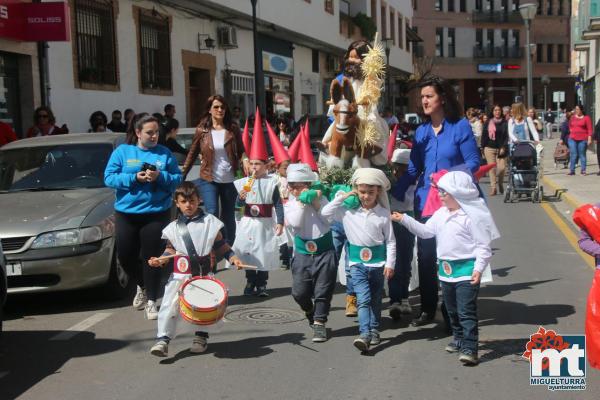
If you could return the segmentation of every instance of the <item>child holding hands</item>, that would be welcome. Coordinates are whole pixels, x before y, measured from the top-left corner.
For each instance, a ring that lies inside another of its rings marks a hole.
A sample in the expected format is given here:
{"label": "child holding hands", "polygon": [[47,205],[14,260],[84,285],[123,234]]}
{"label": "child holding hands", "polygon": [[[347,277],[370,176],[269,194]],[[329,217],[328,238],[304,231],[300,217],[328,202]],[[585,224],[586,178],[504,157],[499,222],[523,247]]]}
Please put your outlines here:
{"label": "child holding hands", "polygon": [[397,212],[392,213],[392,219],[400,223],[420,238],[436,238],[438,262],[438,275],[441,282],[443,297],[449,316],[454,340],[446,346],[445,350],[451,353],[460,352],[459,361],[466,365],[478,365],[478,333],[477,300],[482,272],[488,267],[492,254],[490,242],[500,236],[490,212],[483,199],[479,197],[479,192],[470,175],[460,170],[446,173],[438,182],[437,186],[440,199],[443,204],[424,225],[410,216]]}

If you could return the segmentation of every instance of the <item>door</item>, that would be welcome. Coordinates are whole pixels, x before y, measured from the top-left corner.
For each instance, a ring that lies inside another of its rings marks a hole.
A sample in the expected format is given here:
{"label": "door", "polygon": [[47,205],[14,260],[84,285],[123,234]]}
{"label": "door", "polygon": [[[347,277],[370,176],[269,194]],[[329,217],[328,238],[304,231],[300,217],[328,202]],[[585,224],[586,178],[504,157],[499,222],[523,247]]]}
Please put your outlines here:
{"label": "door", "polygon": [[189,77],[189,111],[191,126],[194,127],[198,125],[200,117],[201,117],[204,111],[205,104],[207,100],[212,94],[210,91],[210,71],[206,69],[202,69],[190,67],[188,71]]}

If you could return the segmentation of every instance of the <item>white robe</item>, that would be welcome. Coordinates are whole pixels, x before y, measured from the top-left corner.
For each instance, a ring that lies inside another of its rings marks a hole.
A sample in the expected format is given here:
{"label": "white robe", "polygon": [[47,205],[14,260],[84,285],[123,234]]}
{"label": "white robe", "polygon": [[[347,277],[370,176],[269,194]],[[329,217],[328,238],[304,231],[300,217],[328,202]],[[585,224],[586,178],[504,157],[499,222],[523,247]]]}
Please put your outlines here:
{"label": "white robe", "polygon": [[[222,320],[210,325],[196,325],[185,321],[179,312],[180,308],[179,303],[179,290],[187,280],[191,278],[191,274],[172,273],[170,276],[166,285],[158,317],[158,328],[157,337],[160,338],[166,336],[172,339],[177,335],[177,325],[180,320],[185,322],[183,332],[202,331],[212,333],[217,332],[222,328],[223,322]],[[190,222],[187,226],[196,251],[199,256],[205,256],[209,254],[212,249],[215,240],[219,232],[224,225],[221,221],[212,215],[206,214],[202,220]],[[169,240],[177,252],[188,256],[186,248],[177,230],[176,221],[173,221],[163,229],[162,238]]]}
{"label": "white robe", "polygon": [[[271,217],[266,218],[254,217],[250,217],[243,215],[237,223],[236,238],[232,248],[236,254],[244,264],[257,266],[259,271],[265,271],[280,269],[279,246],[287,242],[286,235],[275,236],[275,229],[276,221]],[[246,204],[272,204],[273,191],[278,190],[276,182],[271,176],[265,176],[254,181],[251,191],[246,195]],[[247,177],[233,181],[239,194],[243,189],[243,187],[249,178]]]}

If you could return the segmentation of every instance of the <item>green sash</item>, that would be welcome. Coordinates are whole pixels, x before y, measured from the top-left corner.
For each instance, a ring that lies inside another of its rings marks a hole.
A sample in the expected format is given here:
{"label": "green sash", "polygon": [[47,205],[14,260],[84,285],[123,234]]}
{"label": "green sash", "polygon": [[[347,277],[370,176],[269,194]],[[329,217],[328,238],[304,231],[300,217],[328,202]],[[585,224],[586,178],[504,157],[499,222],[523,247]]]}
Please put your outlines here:
{"label": "green sash", "polygon": [[348,249],[349,261],[357,263],[367,263],[372,264],[384,262],[386,261],[386,245],[370,246],[362,246],[354,245],[348,242]]}
{"label": "green sash", "polygon": [[298,236],[295,236],[294,241],[295,252],[296,251],[301,254],[312,255],[317,255],[322,253],[333,248],[333,240],[331,230],[324,235],[318,238],[314,239],[307,240],[303,239]]}
{"label": "green sash", "polygon": [[438,273],[440,278],[458,278],[468,276],[472,276],[474,268],[475,259],[466,259],[464,260],[438,260]]}

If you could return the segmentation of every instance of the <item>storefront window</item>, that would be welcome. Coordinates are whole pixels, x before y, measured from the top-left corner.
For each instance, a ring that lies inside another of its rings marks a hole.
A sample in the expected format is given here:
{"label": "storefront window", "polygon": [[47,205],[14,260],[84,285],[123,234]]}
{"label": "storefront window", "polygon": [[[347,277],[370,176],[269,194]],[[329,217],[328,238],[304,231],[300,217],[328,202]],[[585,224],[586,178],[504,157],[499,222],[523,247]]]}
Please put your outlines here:
{"label": "storefront window", "polygon": [[4,53],[0,53],[0,121],[9,124],[18,135],[22,132],[20,99],[18,63],[18,56],[14,54]]}

